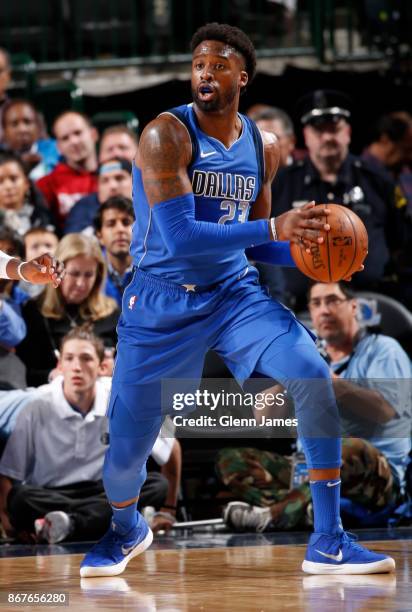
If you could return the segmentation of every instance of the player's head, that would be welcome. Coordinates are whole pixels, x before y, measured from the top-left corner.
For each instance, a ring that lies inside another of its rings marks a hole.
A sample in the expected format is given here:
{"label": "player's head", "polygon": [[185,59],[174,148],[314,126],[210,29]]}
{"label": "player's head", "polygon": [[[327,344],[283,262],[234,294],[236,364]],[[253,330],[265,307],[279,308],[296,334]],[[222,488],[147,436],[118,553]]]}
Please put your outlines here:
{"label": "player's head", "polygon": [[203,26],[197,30],[191,40],[192,62],[192,95],[195,103],[203,112],[214,112],[223,110],[237,101],[240,94],[253,79],[256,71],[256,54],[252,43],[248,36],[241,30],[227,24],[211,23]]}
{"label": "player's head", "polygon": [[58,369],[63,375],[65,392],[75,392],[80,393],[88,391],[93,388],[101,371],[101,365],[105,355],[105,351],[103,343],[101,339],[94,335],[89,326],[87,324],[80,327],[73,328],[61,341],[59,354]]}
{"label": "player's head", "polygon": [[313,326],[318,336],[330,343],[336,344],[353,337],[360,327],[357,320],[357,302],[355,296],[352,291],[348,288],[347,283],[340,282],[334,283],[326,283],[314,282],[309,289],[308,298],[308,306]]}

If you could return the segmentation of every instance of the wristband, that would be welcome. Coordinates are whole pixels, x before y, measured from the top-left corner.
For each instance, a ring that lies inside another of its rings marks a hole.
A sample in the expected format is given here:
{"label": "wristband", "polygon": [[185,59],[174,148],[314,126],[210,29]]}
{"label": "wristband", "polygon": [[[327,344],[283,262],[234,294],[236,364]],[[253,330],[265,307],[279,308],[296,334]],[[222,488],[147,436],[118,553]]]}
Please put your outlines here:
{"label": "wristband", "polygon": [[270,220],[271,228],[273,236],[273,241],[277,241],[278,240],[276,228],[275,217],[271,217]]}
{"label": "wristband", "polygon": [[5,279],[10,279],[6,271],[8,262],[12,259],[15,259],[2,251],[0,251],[0,278]]}
{"label": "wristband", "polygon": [[17,270],[17,274],[21,280],[22,280],[25,282],[29,282],[24,276],[22,273],[21,269],[24,264],[28,262],[22,262],[18,265]]}

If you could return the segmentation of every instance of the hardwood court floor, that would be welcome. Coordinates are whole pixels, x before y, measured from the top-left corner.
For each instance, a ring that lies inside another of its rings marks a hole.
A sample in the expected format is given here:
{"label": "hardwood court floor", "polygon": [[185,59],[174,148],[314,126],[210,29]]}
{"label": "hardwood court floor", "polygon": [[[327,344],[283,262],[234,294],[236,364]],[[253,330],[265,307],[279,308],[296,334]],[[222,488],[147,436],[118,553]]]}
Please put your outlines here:
{"label": "hardwood court floor", "polygon": [[[123,575],[111,578],[79,579],[80,554],[0,558],[0,589],[2,593],[10,591],[51,592],[65,592],[69,594],[69,608],[52,608],[76,610],[135,610],[140,612],[211,611],[249,612],[254,611],[286,610],[313,612],[367,611],[394,610],[401,611],[412,610],[412,540],[393,540],[367,543],[377,551],[385,551],[395,557],[397,565],[396,574],[361,576],[312,576],[303,574],[299,569],[306,548],[302,545],[285,545],[237,546],[221,548],[195,548],[176,550],[150,550],[132,561]],[[45,610],[51,608],[11,606],[2,602],[0,610]]]}

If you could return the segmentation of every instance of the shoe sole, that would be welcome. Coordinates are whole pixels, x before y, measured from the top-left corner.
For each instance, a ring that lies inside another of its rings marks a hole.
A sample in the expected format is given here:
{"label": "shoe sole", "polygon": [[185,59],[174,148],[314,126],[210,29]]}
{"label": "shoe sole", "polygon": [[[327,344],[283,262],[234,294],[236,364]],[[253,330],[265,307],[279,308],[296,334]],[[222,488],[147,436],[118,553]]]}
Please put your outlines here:
{"label": "shoe sole", "polygon": [[395,560],[389,557],[385,559],[371,563],[359,564],[348,564],[336,565],[312,562],[304,560],[302,564],[302,570],[307,573],[320,575],[331,574],[335,575],[340,574],[354,575],[357,574],[366,574],[387,573],[395,571]]}
{"label": "shoe sole", "polygon": [[150,546],[153,540],[153,533],[150,528],[144,540],[133,549],[120,563],[108,566],[84,566],[80,568],[80,576],[83,578],[109,576],[115,576],[121,574],[125,569],[130,560],[142,553]]}

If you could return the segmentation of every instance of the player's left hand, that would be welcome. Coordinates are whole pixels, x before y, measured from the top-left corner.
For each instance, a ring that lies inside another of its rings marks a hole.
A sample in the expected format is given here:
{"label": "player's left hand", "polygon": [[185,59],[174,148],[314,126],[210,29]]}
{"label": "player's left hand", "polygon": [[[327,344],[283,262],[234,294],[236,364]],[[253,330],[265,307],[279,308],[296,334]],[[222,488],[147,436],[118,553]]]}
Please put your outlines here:
{"label": "player's left hand", "polygon": [[324,240],[324,236],[322,236],[322,231],[330,231],[330,225],[324,221],[324,216],[330,213],[329,209],[321,207],[316,207],[315,202],[313,201],[300,208],[288,211],[276,217],[275,221],[278,239],[281,240],[287,240],[299,244],[303,243],[308,250],[311,244],[322,244]]}
{"label": "player's left hand", "polygon": [[48,254],[44,254],[37,258],[24,263],[24,264],[21,268],[21,273],[28,282],[35,284],[45,284],[52,283],[55,288],[59,286],[64,277],[64,265]]}

